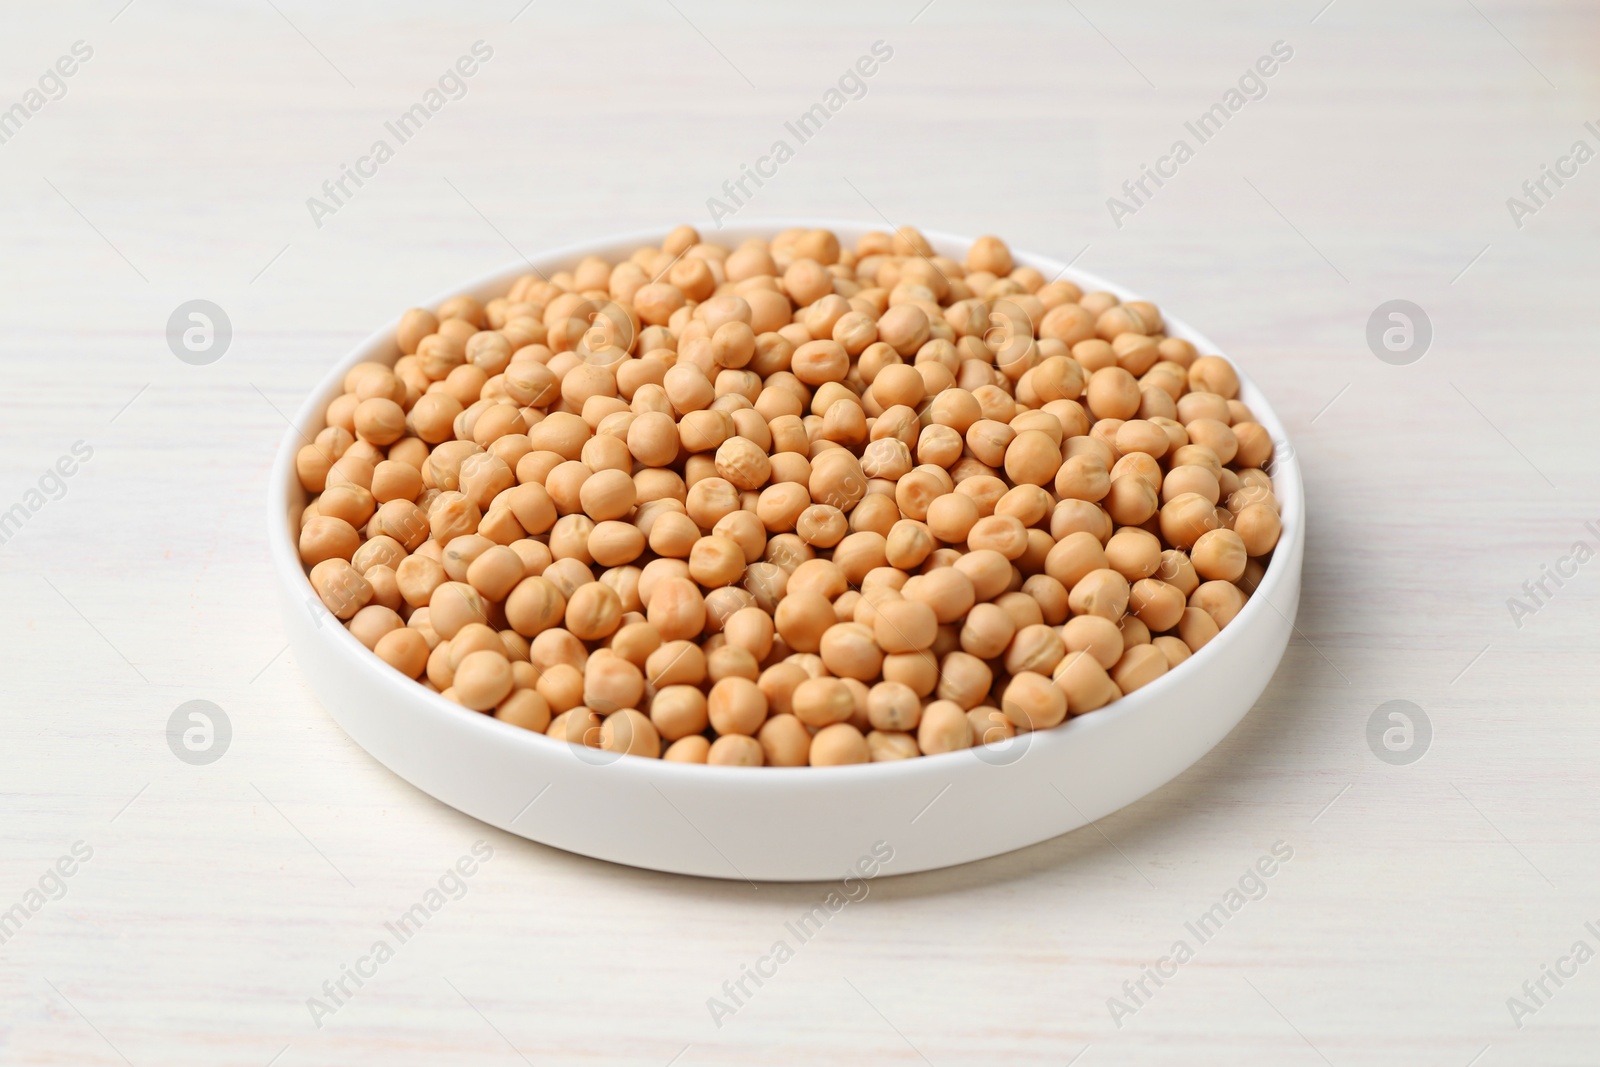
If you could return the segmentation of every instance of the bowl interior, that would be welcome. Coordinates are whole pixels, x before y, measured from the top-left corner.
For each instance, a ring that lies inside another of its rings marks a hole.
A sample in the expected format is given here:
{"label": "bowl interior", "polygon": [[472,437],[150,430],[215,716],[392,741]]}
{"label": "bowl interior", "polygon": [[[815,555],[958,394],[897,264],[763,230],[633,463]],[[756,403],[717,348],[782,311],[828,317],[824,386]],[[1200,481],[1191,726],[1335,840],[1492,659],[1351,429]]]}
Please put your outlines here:
{"label": "bowl interior", "polygon": [[[1239,375],[1240,397],[1276,442],[1270,471],[1281,510],[1282,532],[1279,545],[1256,592],[1229,626],[1186,662],[1146,686],[1102,708],[1031,736],[1028,741],[1041,753],[1156,703],[1183,684],[1186,668],[1218,654],[1256,619],[1282,613],[1274,601],[1290,579],[1278,561],[1305,536],[1303,488],[1293,445],[1280,418],[1243,367],[1229,355]],[[306,399],[280,446],[269,484],[269,538],[275,567],[303,601],[315,597],[297,555],[298,517],[308,499],[294,472],[294,453],[324,427],[325,406],[341,392],[344,373],[363,360],[392,363],[400,356],[394,337],[399,314],[337,363]],[[917,759],[828,768],[716,768],[635,757],[622,757],[617,766],[662,778],[710,776],[730,786],[771,779],[773,775],[802,776],[808,785],[824,788],[839,776],[927,777],[955,760],[972,758],[973,749]],[[658,245],[671,228],[665,227],[573,245],[513,263],[420,303],[431,308],[451,297],[468,294],[484,301],[504,294],[516,277],[535,271],[546,275],[572,266],[589,254],[618,262],[643,244]],[[502,744],[548,749],[565,743],[470,711],[406,679],[433,715],[451,717],[464,729],[494,731]],[[789,227],[824,227],[850,243],[882,226],[854,220],[752,220],[702,235],[708,240],[732,246],[752,237],[766,238]],[[1134,291],[1040,254],[1012,249],[1016,264],[1040,270],[1048,280],[1065,279],[1089,291],[1107,291],[1124,301],[1146,298]],[[359,669],[378,670],[400,676],[378,660],[341,625],[323,629]],[[1167,334],[1190,341],[1204,354],[1226,354],[1220,347],[1162,308]],[[962,260],[973,238],[923,230],[936,253]]]}

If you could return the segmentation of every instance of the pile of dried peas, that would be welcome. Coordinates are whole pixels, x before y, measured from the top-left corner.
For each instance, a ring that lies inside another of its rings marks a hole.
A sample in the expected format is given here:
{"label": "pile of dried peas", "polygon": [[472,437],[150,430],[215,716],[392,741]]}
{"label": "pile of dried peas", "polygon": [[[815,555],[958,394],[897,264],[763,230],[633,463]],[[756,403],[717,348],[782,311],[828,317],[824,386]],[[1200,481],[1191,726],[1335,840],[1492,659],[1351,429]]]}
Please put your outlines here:
{"label": "pile of dried peas", "polygon": [[725,765],[830,766],[943,753],[1055,726],[1148,684],[1201,648],[1240,612],[1281,533],[1268,465],[1273,441],[1240,400],[1231,364],[1165,332],[1160,310],[1018,268],[998,237],[978,238],[962,263],[937,254],[916,229],[868,233],[849,250],[828,230],[790,230],[728,249],[683,226],[615,266],[593,256],[549,278],[528,274],[486,304],[465,296],[402,316],[394,365],[365,361],[349,371],[316,439],[299,450],[295,468],[311,499],[302,516],[298,549],[321,602],[387,664],[465,707],[569,742],[633,755]]}

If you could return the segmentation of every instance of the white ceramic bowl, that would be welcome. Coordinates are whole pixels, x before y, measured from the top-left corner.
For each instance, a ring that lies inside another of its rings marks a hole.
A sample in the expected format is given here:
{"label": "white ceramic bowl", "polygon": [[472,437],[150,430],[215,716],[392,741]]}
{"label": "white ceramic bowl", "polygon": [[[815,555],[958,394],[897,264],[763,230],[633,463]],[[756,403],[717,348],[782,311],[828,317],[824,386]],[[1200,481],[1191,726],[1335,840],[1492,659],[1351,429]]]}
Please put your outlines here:
{"label": "white ceramic bowl", "polygon": [[[532,733],[460,707],[383,664],[320,606],[297,557],[297,517],[306,500],[292,465],[297,447],[323,427],[322,414],[350,367],[363,359],[392,362],[398,355],[390,322],[342,359],[308,398],[282,444],[271,474],[268,525],[286,629],[298,663],[330,714],[354,740],[399,776],[448,805],[499,828],[571,852],[638,867],[718,878],[783,881],[838,879],[877,847],[883,875],[935,869],[1001,854],[1077,829],[1150,793],[1195,763],[1241,720],[1268,683],[1287,645],[1299,600],[1305,528],[1304,488],[1285,429],[1265,397],[1241,369],[1241,396],[1278,444],[1272,475],[1282,510],[1283,534],[1263,581],[1236,619],[1196,655],[1153,683],[1100,710],[1002,745],[889,763],[831,768],[717,768],[601,753]],[[620,261],[641,244],[659,244],[665,230],[608,238],[543,254],[533,264],[547,275],[592,254]],[[730,245],[793,225],[827,226],[849,243],[876,226],[857,223],[780,220],[727,226],[711,236]],[[1127,299],[1136,294],[1042,256],[1017,252],[1016,262]],[[503,293],[528,264],[519,262],[428,301],[429,307],[463,292],[484,300]],[[936,251],[961,260],[971,238],[928,232]],[[1210,354],[1221,349],[1169,315],[1166,329]]]}

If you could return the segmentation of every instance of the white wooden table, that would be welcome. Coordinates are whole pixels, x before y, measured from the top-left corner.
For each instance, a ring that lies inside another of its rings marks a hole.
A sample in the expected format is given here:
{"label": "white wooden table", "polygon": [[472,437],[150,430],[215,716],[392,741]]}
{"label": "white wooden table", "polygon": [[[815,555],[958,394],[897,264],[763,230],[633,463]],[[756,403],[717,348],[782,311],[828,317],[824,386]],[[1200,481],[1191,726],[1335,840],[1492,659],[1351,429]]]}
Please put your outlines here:
{"label": "white wooden table", "polygon": [[[0,551],[0,840],[0,1063],[92,1065],[922,1063],[1592,1065],[1600,1029],[1600,961],[1524,993],[1580,939],[1600,950],[1600,784],[1594,662],[1600,562],[1581,567],[1517,625],[1507,604],[1600,525],[1593,439],[1600,162],[1581,167],[1517,228],[1505,203],[1599,119],[1593,9],[1471,0],[1144,7],[923,0],[760,9],[709,0],[645,0],[594,11],[507,0],[443,15],[426,6],[100,0],[8,10],[0,40],[0,110],[83,40],[93,53],[0,147],[0,337],[4,337],[0,508],[25,512]],[[1241,727],[1187,775],[1094,828],[965,869],[876,881],[718,1028],[706,1006],[829,888],[694,881],[582,860],[480,826],[400,782],[345,738],[309,693],[282,641],[263,543],[265,472],[290,412],[329,362],[398,309],[518,255],[589,236],[686,219],[711,231],[706,204],[880,39],[894,54],[742,211],[877,219],[1000,235],[1137,287],[1215,337],[1266,387],[1291,425],[1312,498],[1301,629],[1271,687]],[[480,39],[493,56],[319,228],[306,205]],[[465,888],[317,1026],[307,1006],[480,839],[494,850]],[[1367,348],[1367,317],[1392,298],[1424,307],[1435,336],[1419,362],[1390,366]],[[233,342],[210,366],[181,363],[164,339],[171,311],[200,297],[227,310]],[[174,708],[196,698],[224,708],[233,734],[224,758],[200,767],[175,759],[165,732]],[[1367,742],[1368,719],[1393,699],[1421,707],[1433,730],[1425,757],[1406,766],[1379,760]],[[1184,130],[1281,39],[1294,56],[1204,145]],[[1280,840],[1294,854],[1203,944],[1187,929]],[[1183,136],[1195,155],[1118,228],[1105,201]],[[1194,957],[1130,992],[1183,938]],[[44,475],[80,441],[93,454],[58,483]]]}

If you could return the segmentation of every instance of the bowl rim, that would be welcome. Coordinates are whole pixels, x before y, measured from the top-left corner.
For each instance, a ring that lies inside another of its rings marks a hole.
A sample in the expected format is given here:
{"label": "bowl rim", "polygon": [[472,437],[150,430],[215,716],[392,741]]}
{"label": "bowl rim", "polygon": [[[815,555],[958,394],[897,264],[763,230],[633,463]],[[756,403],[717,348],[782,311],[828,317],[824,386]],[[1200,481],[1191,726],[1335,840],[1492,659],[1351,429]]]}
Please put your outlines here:
{"label": "bowl rim", "polygon": [[[1038,746],[1040,758],[1076,743],[1075,739],[1164,702],[1184,682],[1184,666],[1203,657],[1214,658],[1271,612],[1294,624],[1271,600],[1289,581],[1287,559],[1299,557],[1304,543],[1306,506],[1295,448],[1279,415],[1237,359],[1226,355],[1240,379],[1240,393],[1274,442],[1272,471],[1282,527],[1279,543],[1259,585],[1234,620],[1198,652],[1154,681],[1104,707],[1028,735],[1029,751]],[[302,492],[293,462],[300,445],[322,428],[322,416],[349,369],[362,361],[390,362],[399,314],[351,348],[312,388],[281,439],[269,473],[267,500],[269,551],[283,591],[297,601],[317,599],[298,555],[296,529],[287,504]],[[830,767],[715,767],[619,754],[602,765],[615,772],[660,777],[661,781],[777,784],[825,788],[949,775],[959,758],[983,766],[973,755],[983,749],[1003,751],[1015,740],[909,759]],[[419,698],[419,706],[443,728],[485,731],[499,743],[524,747],[531,759],[547,758],[573,745],[459,706],[382,662],[343,626],[332,627],[331,642],[379,689]],[[531,266],[542,273],[563,269],[587,255],[616,255],[617,247],[657,244],[675,227],[665,226],[620,233],[565,245],[514,261],[449,288],[416,305],[431,308],[454,296],[505,289]],[[863,220],[780,217],[731,222],[702,236],[702,240],[731,242],[793,228],[826,228],[847,239],[888,227]],[[1135,291],[1049,256],[1011,248],[1014,263],[1078,285],[1085,291],[1107,291],[1124,301],[1145,299]],[[1205,354],[1226,354],[1220,345],[1162,309],[1167,334],[1188,340]],[[926,228],[921,231],[939,255],[967,249],[976,238]]]}

